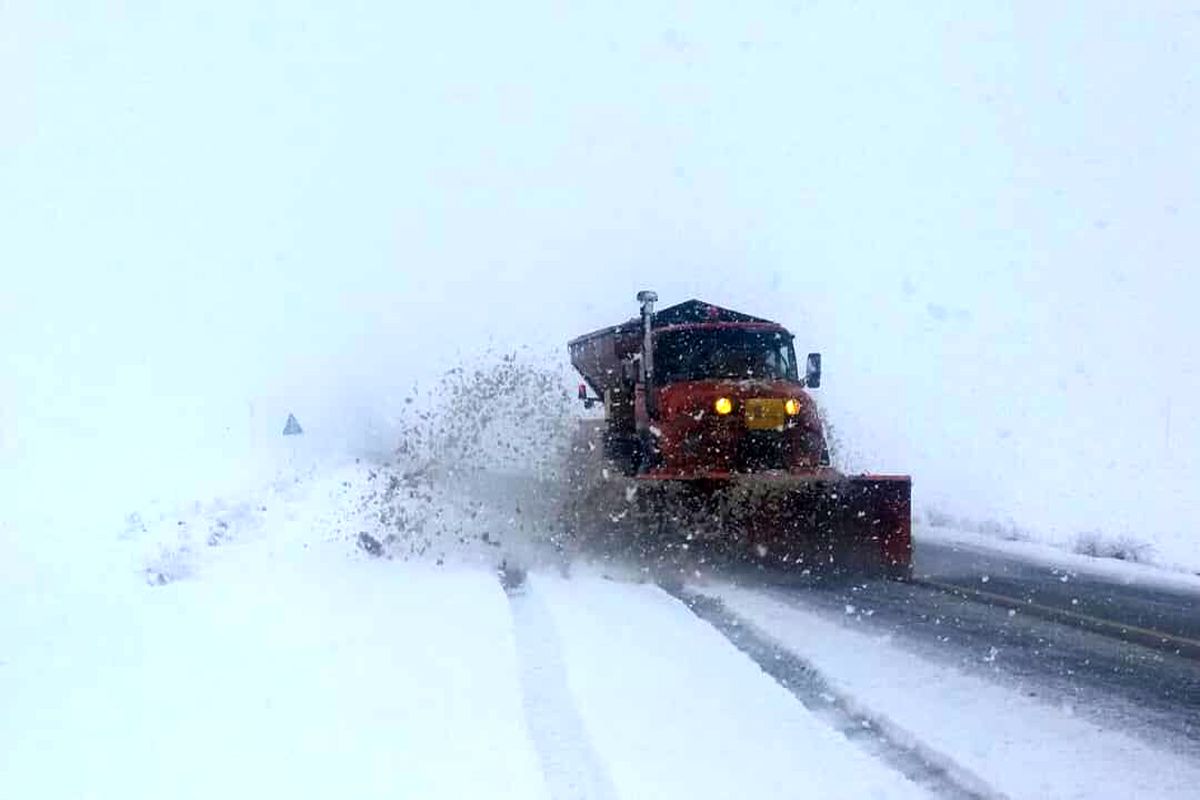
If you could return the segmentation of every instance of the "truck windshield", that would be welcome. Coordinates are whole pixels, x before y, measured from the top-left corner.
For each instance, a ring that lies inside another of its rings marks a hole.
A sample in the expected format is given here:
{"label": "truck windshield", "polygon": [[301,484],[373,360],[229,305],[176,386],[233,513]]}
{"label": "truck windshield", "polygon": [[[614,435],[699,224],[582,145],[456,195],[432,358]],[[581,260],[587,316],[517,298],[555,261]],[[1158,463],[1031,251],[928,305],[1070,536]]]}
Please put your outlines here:
{"label": "truck windshield", "polygon": [[655,337],[655,374],[659,383],[716,379],[771,379],[798,380],[795,358],[790,335],[777,331],[757,331],[734,328],[722,329],[697,328],[662,332]]}

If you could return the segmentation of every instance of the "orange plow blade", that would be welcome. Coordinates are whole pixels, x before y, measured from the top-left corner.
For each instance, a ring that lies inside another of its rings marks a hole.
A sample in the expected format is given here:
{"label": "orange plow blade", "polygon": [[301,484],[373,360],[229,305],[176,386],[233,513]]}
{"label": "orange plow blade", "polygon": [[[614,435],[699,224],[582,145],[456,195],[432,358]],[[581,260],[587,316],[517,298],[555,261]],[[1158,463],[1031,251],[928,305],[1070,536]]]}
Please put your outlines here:
{"label": "orange plow blade", "polygon": [[804,571],[868,577],[908,578],[911,570],[911,480],[906,476],[824,476],[817,478],[789,475],[758,475],[719,480],[642,481],[644,497],[640,507],[653,518],[659,536],[665,540],[720,541],[737,545],[751,556]]}

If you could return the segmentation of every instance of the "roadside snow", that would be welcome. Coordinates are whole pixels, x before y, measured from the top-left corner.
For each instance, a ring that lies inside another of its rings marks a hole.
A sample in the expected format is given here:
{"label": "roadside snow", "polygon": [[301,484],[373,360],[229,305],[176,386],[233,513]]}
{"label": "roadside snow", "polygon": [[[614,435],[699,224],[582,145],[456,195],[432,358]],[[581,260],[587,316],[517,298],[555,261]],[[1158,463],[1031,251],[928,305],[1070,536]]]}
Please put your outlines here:
{"label": "roadside snow", "polygon": [[[918,548],[922,541],[944,543],[985,552],[994,552],[1032,562],[1055,566],[1078,573],[1129,585],[1140,585],[1200,593],[1200,575],[1154,565],[1072,553],[1052,544],[1006,539],[959,529],[922,524],[914,527],[914,539]],[[1196,564],[1200,564],[1199,551]],[[1195,548],[1200,551],[1200,543]]]}
{"label": "roadside snow", "polygon": [[1013,523],[981,522],[928,509],[914,523],[914,537],[940,541],[977,541],[982,545],[1008,549],[1013,546],[1009,551],[1044,561],[1062,556],[1077,560],[1072,563],[1116,564],[1118,572],[1102,572],[1111,575],[1119,574],[1120,565],[1134,565],[1157,570],[1170,575],[1200,576],[1200,542],[1188,526],[1182,525],[1166,531],[1152,527],[1115,534],[1092,530],[1084,531],[1050,527],[1033,529],[1020,527]]}
{"label": "roadside snow", "polygon": [[706,586],[700,590],[722,599],[730,609],[818,668],[834,686],[936,750],[943,752],[1008,796],[1015,799],[1127,797],[1193,798],[1200,781],[1200,766],[1184,758],[1154,749],[1137,739],[1099,727],[1061,708],[1039,702],[974,676],[928,662],[882,637],[851,630],[818,614],[780,603],[759,593],[728,586]]}
{"label": "roadside snow", "polygon": [[[36,558],[10,563],[3,588],[0,644],[0,796],[5,797],[448,797],[546,797],[546,786],[525,726],[508,605],[490,569],[421,560],[403,563],[371,559],[353,547],[353,535],[366,517],[347,485],[366,477],[365,467],[350,466],[276,487],[246,502],[201,508],[177,519],[157,520],[133,534],[100,563],[63,565]],[[152,569],[173,565],[163,581],[143,581],[138,569],[148,551]]]}

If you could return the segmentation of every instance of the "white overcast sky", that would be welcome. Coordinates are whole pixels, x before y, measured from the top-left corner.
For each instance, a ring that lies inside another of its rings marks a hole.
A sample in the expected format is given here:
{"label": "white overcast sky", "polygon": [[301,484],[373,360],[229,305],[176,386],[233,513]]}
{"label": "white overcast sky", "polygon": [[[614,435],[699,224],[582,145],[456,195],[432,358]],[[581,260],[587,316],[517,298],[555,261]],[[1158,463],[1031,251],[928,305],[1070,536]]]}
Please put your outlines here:
{"label": "white overcast sky", "polygon": [[407,384],[490,347],[523,346],[562,354],[566,338],[632,315],[636,290],[652,286],[667,303],[695,296],[784,322],[828,360],[823,399],[857,467],[915,474],[920,498],[974,516],[1111,531],[1200,523],[1190,487],[1200,466],[1197,254],[1200,250],[1200,4],[1190,3],[561,3],[149,3],[0,3],[0,454],[15,472],[36,464],[103,464],[132,478],[231,444],[219,431],[280,428],[288,409],[317,429],[384,412]]}

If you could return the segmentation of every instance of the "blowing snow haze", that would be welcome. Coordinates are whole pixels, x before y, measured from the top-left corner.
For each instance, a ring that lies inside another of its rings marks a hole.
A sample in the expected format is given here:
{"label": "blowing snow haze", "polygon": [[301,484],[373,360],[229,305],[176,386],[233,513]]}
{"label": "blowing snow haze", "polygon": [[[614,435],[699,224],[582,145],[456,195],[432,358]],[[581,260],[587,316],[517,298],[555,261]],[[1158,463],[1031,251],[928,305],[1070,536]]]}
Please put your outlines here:
{"label": "blowing snow haze", "polygon": [[131,4],[6,4],[0,12],[0,439],[9,509],[66,496],[112,509],[186,480],[188,491],[250,468],[294,411],[307,433],[335,451],[392,447],[391,418],[415,382],[428,387],[447,369],[522,348],[568,376],[564,343],[573,336],[635,315],[634,292],[653,287],[667,303],[696,297],[780,321],[797,333],[797,349],[824,352],[827,382],[818,395],[853,468],[913,473],[919,506],[1073,535],[1089,530],[1154,538],[1167,560],[1194,563],[1200,510],[1189,488],[1200,469],[1195,256],[1200,250],[1199,6],[1096,3],[851,8],[842,3],[699,4],[607,3],[587,10],[555,3],[425,5]]}

